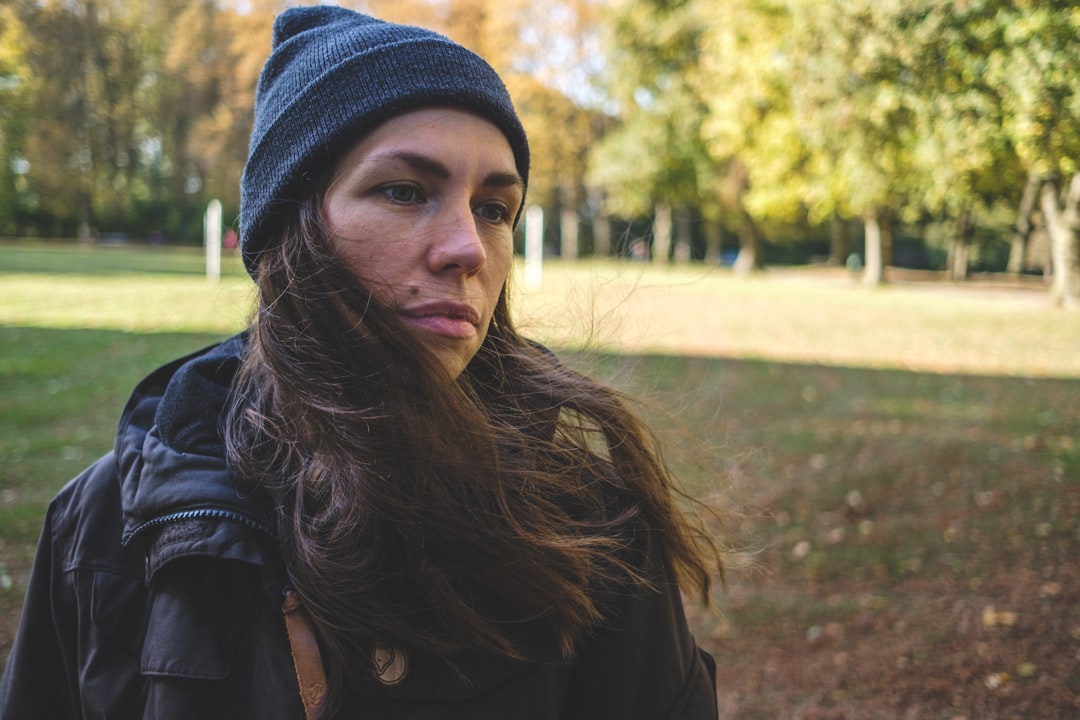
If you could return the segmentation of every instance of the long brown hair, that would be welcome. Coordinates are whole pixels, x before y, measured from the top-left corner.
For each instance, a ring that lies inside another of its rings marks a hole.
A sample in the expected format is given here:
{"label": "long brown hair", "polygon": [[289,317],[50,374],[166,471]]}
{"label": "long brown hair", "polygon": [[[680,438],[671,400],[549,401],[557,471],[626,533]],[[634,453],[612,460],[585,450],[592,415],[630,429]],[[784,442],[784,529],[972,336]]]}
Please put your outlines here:
{"label": "long brown hair", "polygon": [[550,353],[519,336],[510,319],[505,287],[484,344],[460,378],[449,380],[436,359],[389,310],[379,305],[334,256],[320,220],[321,198],[313,194],[273,248],[261,254],[256,271],[259,302],[225,428],[230,463],[250,485],[268,489],[278,510],[279,540],[288,572],[318,631],[331,686],[339,692],[364,666],[372,639],[447,655],[472,650],[519,658],[528,650],[520,640],[523,626],[545,626],[554,651],[571,659],[588,632],[604,619],[607,601],[627,585],[652,582],[627,552],[634,533],[648,528],[682,588],[707,602],[719,555],[707,534],[688,522],[677,506],[675,488],[646,428],[616,392],[561,363]]}

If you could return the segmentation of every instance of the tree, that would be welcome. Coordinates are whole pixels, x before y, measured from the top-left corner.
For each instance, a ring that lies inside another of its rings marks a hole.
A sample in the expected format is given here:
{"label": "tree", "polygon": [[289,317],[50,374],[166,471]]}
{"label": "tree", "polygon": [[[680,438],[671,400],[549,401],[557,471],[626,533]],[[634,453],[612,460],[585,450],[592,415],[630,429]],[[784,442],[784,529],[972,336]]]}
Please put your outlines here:
{"label": "tree", "polygon": [[252,4],[243,15],[232,9],[221,9],[211,0],[175,0],[172,8],[163,10],[157,21],[186,27],[185,32],[165,36],[155,81],[155,145],[162,149],[155,166],[168,183],[167,193],[171,200],[169,224],[181,233],[197,234],[206,202],[213,197],[221,200],[226,210],[226,218],[235,217],[239,207],[239,180],[245,160],[252,121],[256,85],[264,60],[269,52],[272,22],[284,3],[266,0]]}
{"label": "tree", "polygon": [[145,73],[138,43],[142,4],[138,2],[123,3],[106,0],[88,0],[82,3],[40,3],[25,7],[26,49],[36,87],[30,110],[35,119],[34,128],[23,140],[23,152],[29,163],[27,176],[44,211],[58,218],[75,218],[81,238],[88,238],[94,216],[113,218],[122,215],[124,200],[137,169],[138,157],[136,92]]}
{"label": "tree", "polygon": [[19,231],[21,205],[33,205],[32,199],[23,197],[27,194],[25,174],[28,169],[28,162],[22,154],[23,139],[30,121],[29,110],[33,81],[23,40],[27,33],[26,28],[14,6],[0,6],[0,234],[15,234]]}
{"label": "tree", "polygon": [[[902,71],[909,77],[906,91],[914,125],[911,177],[906,186],[909,203],[905,209],[909,222],[917,215],[927,214],[952,223],[953,229],[948,271],[955,280],[966,278],[968,250],[977,225],[994,225],[995,208],[1003,203],[1014,207],[1019,202],[1024,172],[1005,129],[1002,101],[997,89],[987,81],[985,59],[1002,44],[1004,28],[994,3],[952,3],[918,2],[892,5],[887,20],[898,40],[895,45]],[[992,229],[999,234],[1006,229],[999,225]]]}
{"label": "tree", "polygon": [[[799,0],[787,3],[737,2],[723,6],[728,23],[710,22],[705,84],[714,88],[706,130],[714,150],[735,154],[748,168],[747,208],[761,217],[784,213],[785,195],[805,205],[812,221],[850,213],[863,217],[867,242],[866,281],[879,283],[889,256],[889,229],[895,221],[914,223],[925,217],[953,223],[952,274],[965,277],[967,249],[978,223],[991,223],[1001,203],[1034,205],[1032,192],[1022,193],[1025,175],[1034,167],[1044,188],[1040,205],[1050,231],[1062,244],[1057,263],[1071,269],[1056,276],[1066,297],[1075,292],[1074,195],[1065,189],[1076,170],[1077,114],[1075,55],[1079,21],[1070,2],[1038,6],[1017,2],[940,3],[935,1],[867,0],[834,1]],[[1019,222],[1021,237],[1030,223]],[[733,98],[720,98],[724,87]]]}
{"label": "tree", "polygon": [[823,191],[810,195],[811,214],[823,218],[834,213],[862,217],[865,229],[865,282],[873,286],[885,280],[885,267],[890,263],[892,227],[914,185],[915,100],[914,75],[906,71],[899,50],[906,42],[891,19],[897,3],[856,0],[850,3],[830,2],[819,4],[803,0],[794,5],[794,33],[788,46],[793,70],[793,110],[799,135],[810,149],[808,161]]}
{"label": "tree", "polygon": [[[1006,131],[1023,164],[1042,186],[1036,196],[1052,245],[1053,284],[1050,291],[1054,301],[1066,307],[1077,307],[1080,303],[1080,177],[1080,70],[1075,61],[1080,35],[1080,18],[1074,3],[1060,1],[1036,4],[1017,2],[999,2],[997,19],[1002,28],[1002,43],[989,54],[986,60],[987,82],[999,89]],[[1020,224],[1023,228],[1027,223],[1026,218]]]}
{"label": "tree", "polygon": [[712,89],[708,130],[713,149],[739,156],[750,176],[744,202],[756,216],[787,218],[805,211],[811,223],[822,224],[853,215],[863,218],[867,243],[864,279],[872,285],[882,281],[890,260],[891,230],[897,220],[911,223],[926,215],[954,219],[957,242],[969,238],[974,216],[994,195],[1010,189],[1017,164],[1003,133],[995,98],[978,81],[978,65],[994,38],[983,22],[984,4],[882,1],[823,2],[800,0],[796,2],[742,2],[725,5],[728,23],[712,22],[705,84]]}
{"label": "tree", "polygon": [[[509,51],[502,60],[504,76],[516,102],[533,149],[533,166],[530,179],[530,202],[545,206],[559,221],[560,254],[567,258],[577,257],[583,249],[578,237],[582,219],[592,219],[594,226],[594,252],[596,248],[596,228],[606,222],[601,209],[590,204],[586,178],[588,153],[605,127],[605,117],[597,110],[603,96],[598,88],[600,68],[599,14],[603,4],[597,0],[559,0],[541,4],[522,0],[495,2],[495,6],[503,8],[505,34],[513,34],[517,42],[503,44]],[[605,255],[608,251],[601,238],[599,252]]]}
{"label": "tree", "polygon": [[[209,0],[83,0],[72,2],[23,0],[4,10],[4,29],[13,27],[11,17],[21,25],[16,41],[0,43],[21,52],[28,80],[19,84],[19,102],[4,103],[2,127],[5,156],[20,169],[15,181],[24,187],[16,201],[23,214],[33,213],[40,232],[90,237],[94,229],[121,230],[143,234],[160,229],[179,237],[197,236],[206,199],[217,196],[234,209],[238,200],[238,182],[246,151],[256,78],[269,48],[270,23],[283,2],[251,2],[243,15]],[[13,203],[0,193],[0,212],[9,211]],[[15,117],[34,117],[34,123],[14,122]]]}
{"label": "tree", "polygon": [[617,111],[617,122],[589,155],[589,182],[601,189],[609,211],[630,218],[656,213],[660,230],[655,256],[666,263],[668,257],[670,214],[673,208],[682,214],[687,206],[701,207],[706,217],[718,217],[717,167],[700,132],[707,108],[692,85],[699,58],[703,25],[696,6],[690,1],[624,0],[609,9],[606,43],[610,71],[605,89]]}
{"label": "tree", "polygon": [[799,217],[813,188],[801,171],[806,159],[806,148],[796,129],[792,108],[792,80],[786,44],[792,33],[792,15],[785,2],[735,0],[725,3],[701,2],[703,32],[699,71],[693,79],[696,94],[703,99],[707,112],[702,128],[704,144],[715,165],[726,169],[720,182],[725,204],[736,218],[741,249],[734,268],[741,274],[763,267],[761,248],[763,241],[759,220],[766,218],[789,222]]}

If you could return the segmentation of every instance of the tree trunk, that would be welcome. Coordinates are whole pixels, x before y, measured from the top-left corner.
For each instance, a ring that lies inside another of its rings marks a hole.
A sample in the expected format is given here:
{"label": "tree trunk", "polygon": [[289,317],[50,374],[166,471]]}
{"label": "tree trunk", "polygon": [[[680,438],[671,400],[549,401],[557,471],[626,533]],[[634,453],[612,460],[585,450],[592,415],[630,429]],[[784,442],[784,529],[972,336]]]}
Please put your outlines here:
{"label": "tree trunk", "polygon": [[751,215],[742,209],[739,236],[740,249],[732,269],[736,275],[745,276],[753,272],[763,269],[763,261],[761,257],[761,238],[758,228]]}
{"label": "tree trunk", "polygon": [[894,243],[896,222],[895,213],[890,209],[881,209],[878,214],[878,221],[880,226],[881,240],[881,250],[882,278],[885,279],[886,268],[894,264]]}
{"label": "tree trunk", "polygon": [[958,282],[966,280],[968,276],[969,262],[968,244],[966,237],[955,236],[950,247],[947,263],[948,269],[948,277],[950,281]]}
{"label": "tree trunk", "polygon": [[77,235],[79,243],[89,243],[93,241],[90,217],[91,214],[89,197],[84,194],[80,194],[78,209],[78,216],[79,220],[78,225]]}
{"label": "tree trunk", "polygon": [[968,280],[968,238],[957,235],[953,239],[953,243],[949,244],[946,266],[948,266],[948,280],[958,283]]}
{"label": "tree trunk", "polygon": [[658,263],[665,264],[669,263],[672,241],[672,209],[670,204],[666,202],[658,202],[655,207],[655,215],[653,229],[653,261]]}
{"label": "tree trunk", "polygon": [[883,255],[882,233],[877,210],[872,210],[865,213],[864,217],[865,233],[865,267],[863,277],[863,283],[875,286],[885,282]]}
{"label": "tree trunk", "polygon": [[675,212],[675,244],[673,256],[675,264],[688,264],[692,253],[692,220],[691,209],[685,205],[680,205]]}
{"label": "tree trunk", "polygon": [[1020,274],[1024,269],[1024,261],[1027,244],[1033,228],[1032,217],[1038,198],[1038,192],[1042,182],[1042,177],[1034,170],[1030,170],[1023,195],[1018,209],[1015,230],[1011,243],[1010,254],[1006,272],[1013,274]]}
{"label": "tree trunk", "polygon": [[729,179],[732,190],[732,204],[737,213],[739,222],[738,238],[739,242],[739,251],[732,268],[736,275],[745,276],[755,271],[763,269],[764,263],[761,254],[762,237],[754,220],[745,207],[744,198],[750,187],[748,168],[740,161],[736,160],[729,169]]}
{"label": "tree trunk", "polygon": [[718,265],[721,259],[722,243],[722,228],[720,222],[714,219],[706,219],[704,224],[705,242],[705,262],[709,265]]}
{"label": "tree trunk", "polygon": [[1080,235],[1080,172],[1073,175],[1063,208],[1058,205],[1058,190],[1055,182],[1047,181],[1041,186],[1040,205],[1046,220],[1047,230],[1050,236],[1053,279],[1051,287],[1051,296],[1055,303],[1070,309],[1080,306],[1080,250],[1078,246]]}
{"label": "tree trunk", "polygon": [[963,281],[967,279],[969,268],[969,255],[970,239],[972,234],[971,215],[970,210],[964,210],[957,219],[947,264],[949,279],[953,281]]}
{"label": "tree trunk", "polygon": [[576,210],[571,207],[562,207],[560,211],[560,258],[574,260],[579,257],[579,231],[578,216]]}
{"label": "tree trunk", "polygon": [[831,222],[830,233],[830,252],[828,264],[835,266],[844,266],[850,253],[850,233],[847,221],[838,214],[834,214]]}
{"label": "tree trunk", "polygon": [[611,256],[611,225],[609,215],[597,212],[592,222],[593,234],[593,248],[594,256],[604,258]]}

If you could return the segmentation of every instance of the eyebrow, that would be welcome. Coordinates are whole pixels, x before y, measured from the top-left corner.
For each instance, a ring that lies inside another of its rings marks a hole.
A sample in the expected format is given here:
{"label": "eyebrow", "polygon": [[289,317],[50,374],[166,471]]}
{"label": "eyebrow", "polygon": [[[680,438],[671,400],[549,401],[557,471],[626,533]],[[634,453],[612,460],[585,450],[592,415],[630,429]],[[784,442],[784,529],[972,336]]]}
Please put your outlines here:
{"label": "eyebrow", "polygon": [[[444,180],[449,179],[451,174],[445,165],[427,156],[413,152],[401,150],[376,154],[369,159],[380,161],[387,160],[391,161],[396,160],[404,162],[419,172],[429,174]],[[524,190],[525,183],[522,177],[516,172],[503,172],[499,171],[491,173],[484,178],[482,185],[486,187],[502,188],[509,187],[516,187]]]}

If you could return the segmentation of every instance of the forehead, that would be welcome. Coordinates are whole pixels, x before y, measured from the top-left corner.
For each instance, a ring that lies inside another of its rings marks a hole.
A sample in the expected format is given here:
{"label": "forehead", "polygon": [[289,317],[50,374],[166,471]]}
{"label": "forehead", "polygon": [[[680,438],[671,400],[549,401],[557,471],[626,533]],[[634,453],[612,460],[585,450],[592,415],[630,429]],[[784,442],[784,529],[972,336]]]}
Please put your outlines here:
{"label": "forehead", "polygon": [[464,110],[452,108],[425,108],[394,116],[386,120],[348,146],[341,157],[341,165],[355,164],[373,156],[396,151],[443,156],[451,159],[472,160],[505,172],[516,172],[514,156],[508,140],[496,126],[485,118]]}

